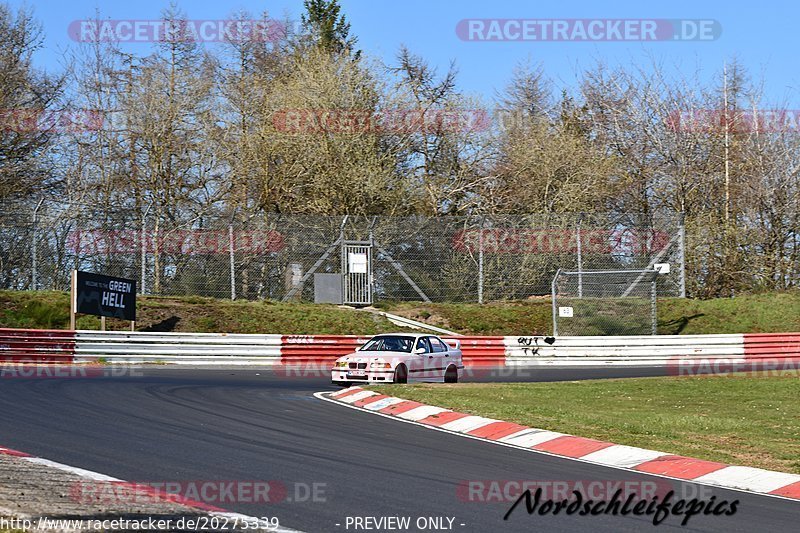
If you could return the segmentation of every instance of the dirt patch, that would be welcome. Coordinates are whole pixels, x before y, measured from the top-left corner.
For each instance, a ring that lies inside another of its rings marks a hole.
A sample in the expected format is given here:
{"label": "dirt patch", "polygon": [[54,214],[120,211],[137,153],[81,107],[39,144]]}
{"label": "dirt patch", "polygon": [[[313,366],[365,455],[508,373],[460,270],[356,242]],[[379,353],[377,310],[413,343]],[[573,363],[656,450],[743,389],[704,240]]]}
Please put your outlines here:
{"label": "dirt patch", "polygon": [[404,306],[404,307],[392,310],[392,313],[402,317],[445,329],[452,329],[450,321],[444,316],[438,313],[434,309],[424,306]]}

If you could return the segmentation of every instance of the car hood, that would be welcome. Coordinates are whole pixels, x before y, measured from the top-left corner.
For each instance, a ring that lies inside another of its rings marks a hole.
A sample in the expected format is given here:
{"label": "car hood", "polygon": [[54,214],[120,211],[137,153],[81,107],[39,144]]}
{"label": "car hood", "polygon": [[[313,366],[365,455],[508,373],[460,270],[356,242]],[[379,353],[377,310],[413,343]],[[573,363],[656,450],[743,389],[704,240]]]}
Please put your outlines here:
{"label": "car hood", "polygon": [[337,361],[356,362],[360,362],[379,361],[383,360],[387,361],[398,360],[405,360],[413,356],[413,354],[407,352],[391,351],[382,351],[380,352],[355,352],[338,358]]}

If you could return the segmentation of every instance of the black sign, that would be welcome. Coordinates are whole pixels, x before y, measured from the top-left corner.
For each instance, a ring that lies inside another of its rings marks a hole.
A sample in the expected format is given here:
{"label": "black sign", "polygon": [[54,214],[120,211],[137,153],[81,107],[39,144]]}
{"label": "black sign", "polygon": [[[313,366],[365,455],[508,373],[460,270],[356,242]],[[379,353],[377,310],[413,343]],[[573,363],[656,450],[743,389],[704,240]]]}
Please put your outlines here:
{"label": "black sign", "polygon": [[109,317],[132,321],[136,321],[136,281],[132,280],[78,271],[77,275],[76,300],[76,312],[78,313]]}

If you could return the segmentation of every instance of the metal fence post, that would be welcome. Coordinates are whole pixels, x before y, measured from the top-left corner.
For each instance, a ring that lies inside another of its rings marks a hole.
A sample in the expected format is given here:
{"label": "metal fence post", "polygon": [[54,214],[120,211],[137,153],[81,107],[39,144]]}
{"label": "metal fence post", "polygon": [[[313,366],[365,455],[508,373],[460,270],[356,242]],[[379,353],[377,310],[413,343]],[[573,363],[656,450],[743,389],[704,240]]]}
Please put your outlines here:
{"label": "metal fence post", "polygon": [[147,248],[146,241],[146,218],[152,205],[151,203],[144,212],[142,216],[141,223],[140,242],[141,240],[141,273],[140,294],[147,294],[146,281],[146,252]]}
{"label": "metal fence post", "polygon": [[577,256],[578,285],[578,298],[582,298],[583,294],[582,258],[581,241],[581,225],[582,213],[578,217],[576,232]]}
{"label": "metal fence post", "polygon": [[686,298],[686,266],[685,243],[685,215],[682,211],[679,216],[679,252],[681,264],[679,276],[679,289],[681,298]]}
{"label": "metal fence post", "polygon": [[33,227],[32,229],[33,233],[32,252],[32,269],[31,290],[37,290],[38,284],[38,223],[37,219],[39,210],[44,202],[44,198],[41,198],[33,212],[32,223]]}
{"label": "metal fence post", "polygon": [[651,283],[651,335],[657,335],[657,293],[656,278],[654,277]]}
{"label": "metal fence post", "polygon": [[233,226],[232,223],[229,227],[229,247],[230,269],[230,278],[231,300],[235,300],[236,298],[235,264],[234,235]]}
{"label": "metal fence post", "polygon": [[478,274],[478,303],[483,305],[484,293],[484,247],[483,243],[484,237],[484,219],[481,218],[479,237]]}
{"label": "metal fence post", "polygon": [[558,334],[557,312],[556,291],[556,283],[561,271],[559,268],[556,273],[551,282],[551,297],[552,309],[553,331],[553,336],[557,336]]}

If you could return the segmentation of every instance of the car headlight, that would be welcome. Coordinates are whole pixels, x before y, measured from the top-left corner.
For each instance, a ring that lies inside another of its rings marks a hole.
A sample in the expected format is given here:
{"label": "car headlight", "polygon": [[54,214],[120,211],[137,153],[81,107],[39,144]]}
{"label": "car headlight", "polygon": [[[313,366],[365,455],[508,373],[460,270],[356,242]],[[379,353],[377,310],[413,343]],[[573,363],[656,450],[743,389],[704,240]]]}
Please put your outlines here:
{"label": "car headlight", "polygon": [[337,361],[334,366],[336,368],[343,368],[348,366],[348,362],[344,361]]}
{"label": "car headlight", "polygon": [[370,364],[370,368],[379,368],[388,369],[392,368],[392,367],[390,363],[378,362],[374,362]]}

